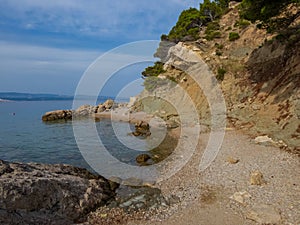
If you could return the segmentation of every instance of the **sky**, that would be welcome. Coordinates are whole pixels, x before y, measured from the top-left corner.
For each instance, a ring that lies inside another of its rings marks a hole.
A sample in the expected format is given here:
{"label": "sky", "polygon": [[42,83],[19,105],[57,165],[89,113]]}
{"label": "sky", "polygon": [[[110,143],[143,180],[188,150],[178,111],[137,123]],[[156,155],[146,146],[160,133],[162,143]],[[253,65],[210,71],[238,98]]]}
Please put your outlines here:
{"label": "sky", "polygon": [[[98,58],[112,49],[122,49],[122,45],[138,41],[149,40],[159,40],[161,34],[166,33],[174,26],[181,11],[193,7],[199,8],[199,0],[86,0],[0,0],[0,92],[52,93],[57,94],[73,95],[82,77],[91,64]],[[146,62],[126,68],[116,68],[117,73],[111,76],[115,76],[103,91],[103,95],[114,96],[120,86],[141,77],[140,72],[151,62]],[[137,52],[128,52],[116,51],[118,56],[112,57],[111,61],[116,60],[125,54],[132,58],[143,57],[143,51]],[[134,95],[143,88],[132,88],[126,95]],[[151,51],[155,52],[156,46],[150,45]],[[101,77],[101,66],[100,68],[99,75]],[[145,54],[149,54],[148,48]],[[141,86],[141,82],[136,85]]]}

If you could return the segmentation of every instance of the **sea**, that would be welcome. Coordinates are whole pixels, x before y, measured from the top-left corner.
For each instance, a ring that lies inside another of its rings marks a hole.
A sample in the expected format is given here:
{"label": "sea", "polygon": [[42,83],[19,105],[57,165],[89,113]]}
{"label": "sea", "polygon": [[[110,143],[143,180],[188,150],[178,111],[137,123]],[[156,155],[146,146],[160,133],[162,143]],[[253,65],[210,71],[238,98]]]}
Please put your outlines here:
{"label": "sea", "polygon": [[[68,164],[93,170],[83,157],[77,145],[73,130],[73,124],[71,120],[67,121],[43,122],[41,118],[44,113],[49,111],[61,109],[72,109],[72,100],[63,101],[22,101],[0,102],[0,160],[16,162],[29,162],[59,164]],[[146,141],[135,137],[129,134],[134,130],[134,126],[124,122],[114,122],[108,119],[101,119],[99,123],[92,119],[83,119],[75,125],[86,127],[93,123],[96,127],[99,136],[112,155],[125,163],[136,165],[136,156],[142,153],[125,146],[117,137],[114,131],[117,127],[119,137],[121,135],[128,142],[144,151],[148,152]]]}

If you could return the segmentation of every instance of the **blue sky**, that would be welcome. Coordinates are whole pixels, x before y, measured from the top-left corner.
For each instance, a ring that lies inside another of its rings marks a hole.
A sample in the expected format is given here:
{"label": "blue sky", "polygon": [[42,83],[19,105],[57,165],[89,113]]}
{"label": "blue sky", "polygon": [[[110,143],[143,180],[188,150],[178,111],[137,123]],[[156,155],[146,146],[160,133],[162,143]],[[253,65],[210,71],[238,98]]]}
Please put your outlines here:
{"label": "blue sky", "polygon": [[[91,63],[102,54],[111,49],[130,42],[145,40],[159,40],[161,33],[167,33],[175,23],[181,11],[190,7],[199,7],[199,1],[193,0],[115,0],[53,0],[49,1],[43,0],[0,0],[0,92],[9,91],[40,93],[52,93],[73,95],[79,81],[84,72]],[[114,82],[125,83],[119,79],[127,79],[125,74],[131,74],[131,79],[138,78],[140,72],[147,64],[143,64],[124,70],[123,74]],[[110,95],[108,87],[105,94]],[[111,87],[111,94],[115,92]]]}

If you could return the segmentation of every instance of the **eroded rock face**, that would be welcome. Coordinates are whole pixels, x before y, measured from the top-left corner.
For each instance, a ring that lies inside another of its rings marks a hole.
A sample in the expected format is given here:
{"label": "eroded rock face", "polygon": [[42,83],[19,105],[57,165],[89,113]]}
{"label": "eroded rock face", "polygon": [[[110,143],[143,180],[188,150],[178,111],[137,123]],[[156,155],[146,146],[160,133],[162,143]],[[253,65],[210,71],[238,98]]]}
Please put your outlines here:
{"label": "eroded rock face", "polygon": [[105,204],[115,195],[110,186],[109,182],[101,176],[94,175],[85,169],[78,168],[67,165],[51,165],[31,163],[27,164],[19,163],[10,163],[0,160],[0,224],[69,224],[84,221],[85,217],[88,213]]}

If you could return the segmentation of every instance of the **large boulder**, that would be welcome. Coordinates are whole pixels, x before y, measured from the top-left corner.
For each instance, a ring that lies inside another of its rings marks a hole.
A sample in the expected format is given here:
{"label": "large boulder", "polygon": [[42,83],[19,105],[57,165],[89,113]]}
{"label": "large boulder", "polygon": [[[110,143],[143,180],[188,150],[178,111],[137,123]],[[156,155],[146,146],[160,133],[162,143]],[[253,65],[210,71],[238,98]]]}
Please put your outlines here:
{"label": "large boulder", "polygon": [[46,113],[42,116],[42,120],[45,121],[51,121],[65,119],[65,120],[72,119],[72,114],[73,114],[72,110],[54,110],[56,111],[51,111]]}
{"label": "large boulder", "polygon": [[88,170],[66,165],[52,165],[31,163],[27,164],[21,163],[10,163],[0,160],[0,224],[71,224],[84,221],[85,217],[88,213],[105,204],[116,195],[107,180],[101,176],[90,173]]}

